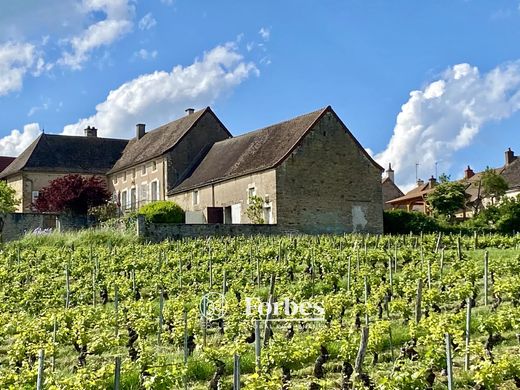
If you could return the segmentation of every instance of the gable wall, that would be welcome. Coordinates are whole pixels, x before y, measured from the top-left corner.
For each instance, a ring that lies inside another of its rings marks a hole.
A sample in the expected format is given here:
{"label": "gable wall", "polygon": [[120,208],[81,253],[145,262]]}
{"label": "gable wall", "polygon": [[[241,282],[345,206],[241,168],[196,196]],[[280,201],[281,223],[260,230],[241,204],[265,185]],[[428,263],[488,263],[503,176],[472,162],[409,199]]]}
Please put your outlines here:
{"label": "gable wall", "polygon": [[201,160],[215,142],[229,138],[228,132],[224,129],[216,118],[210,113],[206,113],[201,117],[197,123],[182,139],[171,151],[165,154],[165,158],[167,166],[166,178],[167,184],[166,191],[170,190],[178,184],[181,179],[183,179],[187,172],[194,168],[195,164]]}
{"label": "gable wall", "polygon": [[277,219],[280,226],[296,229],[306,233],[337,233],[359,231],[383,233],[383,218],[381,172],[364,154],[359,147],[345,132],[341,123],[328,111],[307,135],[296,150],[276,169],[277,197]]}

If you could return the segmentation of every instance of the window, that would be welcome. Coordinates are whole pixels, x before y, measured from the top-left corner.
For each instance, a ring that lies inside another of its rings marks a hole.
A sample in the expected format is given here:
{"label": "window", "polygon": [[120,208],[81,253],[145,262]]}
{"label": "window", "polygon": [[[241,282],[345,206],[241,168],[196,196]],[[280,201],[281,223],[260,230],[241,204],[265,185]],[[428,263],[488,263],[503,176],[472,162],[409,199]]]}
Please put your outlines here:
{"label": "window", "polygon": [[118,183],[118,176],[116,175],[113,180],[113,183],[116,184]]}
{"label": "window", "polygon": [[126,170],[123,174],[123,182],[126,182],[127,180],[127,174]]}
{"label": "window", "polygon": [[136,206],[136,202],[137,198],[136,188],[134,186],[130,191],[130,206],[131,210],[135,210]]}
{"label": "window", "polygon": [[32,203],[34,203],[38,197],[39,195],[39,191],[32,191],[31,198]]}
{"label": "window", "polygon": [[158,181],[154,181],[152,182],[151,183],[151,201],[157,201],[158,199],[158,192],[159,194],[158,185]]}
{"label": "window", "polygon": [[247,192],[247,203],[249,204],[252,197],[256,196],[256,188],[253,186],[249,186]]}
{"label": "window", "polygon": [[152,164],[152,171],[156,171],[157,169],[157,165],[156,161],[153,161]]}
{"label": "window", "polygon": [[125,189],[121,194],[121,207],[124,211],[128,206],[127,192]]}
{"label": "window", "polygon": [[143,164],[142,169],[142,173],[141,173],[143,176],[147,174],[147,168],[146,164]]}
{"label": "window", "polygon": [[135,179],[136,173],[135,167],[132,171],[132,179]]}
{"label": "window", "polygon": [[198,190],[194,190],[192,193],[192,199],[193,205],[198,205],[199,203],[199,192]]}
{"label": "window", "polygon": [[145,203],[148,201],[148,186],[146,183],[142,183],[141,186],[139,193],[140,198],[140,202]]}

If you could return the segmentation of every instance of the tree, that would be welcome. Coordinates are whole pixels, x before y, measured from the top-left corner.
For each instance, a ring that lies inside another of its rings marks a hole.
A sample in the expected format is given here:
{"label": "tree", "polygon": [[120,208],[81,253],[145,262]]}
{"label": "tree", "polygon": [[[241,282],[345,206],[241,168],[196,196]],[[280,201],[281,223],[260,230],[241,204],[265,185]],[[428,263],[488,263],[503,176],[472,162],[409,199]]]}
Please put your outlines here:
{"label": "tree", "polygon": [[32,206],[39,212],[61,212],[79,215],[87,215],[89,208],[106,204],[111,197],[104,180],[98,177],[94,176],[87,178],[77,174],[70,174],[51,181],[48,186],[41,189],[38,197]]}
{"label": "tree", "polygon": [[253,224],[263,224],[264,222],[263,212],[264,198],[257,196],[251,196],[249,199],[249,205],[245,212],[247,216]]}
{"label": "tree", "polygon": [[435,188],[427,197],[427,201],[434,211],[437,214],[445,216],[449,222],[453,219],[455,212],[465,207],[465,202],[466,194],[464,185],[458,182],[444,182],[435,187]]}
{"label": "tree", "polygon": [[483,196],[491,198],[491,203],[495,205],[495,200],[499,200],[506,192],[509,188],[507,183],[503,177],[494,170],[488,167],[487,167],[482,176],[481,180],[482,192]]}
{"label": "tree", "polygon": [[5,214],[13,212],[16,210],[16,206],[21,202],[15,197],[17,192],[4,181],[0,181],[0,233],[3,231]]}

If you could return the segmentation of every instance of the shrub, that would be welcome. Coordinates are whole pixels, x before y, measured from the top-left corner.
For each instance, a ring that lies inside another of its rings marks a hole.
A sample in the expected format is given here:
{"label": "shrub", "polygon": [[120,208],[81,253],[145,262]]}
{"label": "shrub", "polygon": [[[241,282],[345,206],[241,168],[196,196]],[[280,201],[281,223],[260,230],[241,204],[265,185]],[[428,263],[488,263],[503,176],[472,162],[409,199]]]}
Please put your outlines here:
{"label": "shrub", "polygon": [[88,210],[88,214],[94,217],[99,222],[103,222],[118,217],[119,210],[117,205],[113,202],[106,203],[108,204],[92,207]]}
{"label": "shrub", "polygon": [[389,210],[384,212],[384,233],[401,234],[407,234],[411,232],[415,234],[422,232],[426,233],[433,232],[440,230],[440,226],[435,219],[419,212],[410,212],[403,210]]}
{"label": "shrub", "polygon": [[138,212],[139,215],[143,215],[147,221],[155,223],[184,223],[185,219],[185,215],[184,211],[180,206],[173,202],[169,201],[158,201],[156,202],[150,203],[141,207]]}

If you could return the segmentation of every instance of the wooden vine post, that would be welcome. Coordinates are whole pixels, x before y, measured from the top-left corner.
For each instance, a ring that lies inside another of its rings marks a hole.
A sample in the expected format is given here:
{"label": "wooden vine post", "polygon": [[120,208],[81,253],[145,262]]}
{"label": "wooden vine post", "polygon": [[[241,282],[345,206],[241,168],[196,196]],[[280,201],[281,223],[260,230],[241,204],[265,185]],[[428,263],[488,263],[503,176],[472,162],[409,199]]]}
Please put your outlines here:
{"label": "wooden vine post", "polygon": [[445,333],[446,353],[447,377],[448,375],[448,390],[453,390],[453,368],[452,364],[451,345],[451,337],[449,333]]}
{"label": "wooden vine post", "polygon": [[488,279],[489,265],[489,256],[488,251],[485,251],[484,260],[484,305],[487,306],[488,304],[488,283],[489,277]]}
{"label": "wooden vine post", "polygon": [[[266,320],[265,321],[264,342],[264,344],[265,348],[268,344],[270,336],[271,330],[271,319],[272,311],[274,310],[267,310]],[[273,273],[271,276],[270,283],[269,304],[272,309],[274,301],[275,281],[275,276]]]}
{"label": "wooden vine post", "polygon": [[43,389],[44,381],[44,360],[45,356],[43,348],[39,350],[38,360],[38,364],[37,381],[36,388],[37,390],[41,390]]}
{"label": "wooden vine post", "polygon": [[115,359],[114,378],[114,390],[120,390],[120,381],[121,361],[121,357],[119,356],[118,355]]}
{"label": "wooden vine post", "polygon": [[235,353],[234,356],[233,380],[233,390],[240,390],[240,357],[239,355]]}
{"label": "wooden vine post", "polygon": [[360,346],[356,357],[355,364],[355,372],[359,374],[359,373],[363,372],[362,371],[363,362],[365,357],[368,344],[369,331],[369,327],[363,327],[361,331],[361,335]]}
{"label": "wooden vine post", "polygon": [[260,324],[260,320],[255,320],[255,357],[256,367],[257,371],[259,371],[261,367],[261,339]]}
{"label": "wooden vine post", "polygon": [[471,299],[467,297],[466,306],[467,304],[466,319],[465,340],[465,356],[464,367],[465,371],[469,371],[470,359],[470,339],[471,311]]}
{"label": "wooden vine post", "polygon": [[415,321],[417,325],[420,321],[421,317],[421,309],[422,293],[423,283],[422,279],[418,279],[417,284],[416,302],[415,309]]}

